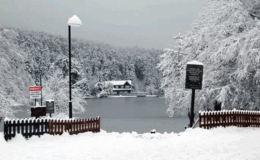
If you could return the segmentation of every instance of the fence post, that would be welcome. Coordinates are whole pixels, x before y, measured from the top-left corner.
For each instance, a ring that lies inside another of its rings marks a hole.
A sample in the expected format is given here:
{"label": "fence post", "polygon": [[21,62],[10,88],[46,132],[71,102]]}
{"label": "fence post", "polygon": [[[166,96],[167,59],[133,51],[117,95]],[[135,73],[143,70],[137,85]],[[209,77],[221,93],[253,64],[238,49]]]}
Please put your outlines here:
{"label": "fence post", "polygon": [[45,126],[45,131],[43,132],[48,133],[50,134],[49,125],[50,120],[45,119],[45,124],[44,122]]}
{"label": "fence post", "polygon": [[12,137],[15,137],[16,135],[16,122],[17,121],[13,120],[13,125],[12,123],[13,129],[13,133]]}
{"label": "fence post", "polygon": [[40,136],[40,132],[41,134],[40,129],[40,119],[38,119],[36,120],[37,126],[37,134],[39,138]]}
{"label": "fence post", "polygon": [[56,134],[54,135],[59,135],[60,131],[60,120],[58,119],[57,118],[56,123],[55,127],[56,125],[56,131],[55,129]]}
{"label": "fence post", "polygon": [[20,120],[18,120],[17,123],[17,133],[20,134]]}
{"label": "fence post", "polygon": [[231,126],[231,116],[230,111],[227,111],[227,126]]}
{"label": "fence post", "polygon": [[259,127],[259,111],[256,111],[256,126]]}
{"label": "fence post", "polygon": [[[39,135],[43,135],[43,119],[37,121],[39,121]],[[41,127],[41,131],[40,129]]]}
{"label": "fence post", "polygon": [[4,121],[4,137],[7,142],[8,140],[8,125],[7,121]]}
{"label": "fence post", "polygon": [[[32,135],[36,135],[36,119],[34,119],[33,121],[32,119],[31,128],[33,125],[33,129],[30,130]],[[33,130],[33,134],[32,132]],[[31,123],[31,120],[30,121]],[[32,130],[32,131],[31,132],[31,130]]]}
{"label": "fence post", "polygon": [[76,134],[80,133],[79,132],[79,120],[77,120],[79,119],[75,120],[76,126]]}
{"label": "fence post", "polygon": [[208,129],[211,129],[211,125],[212,117],[212,112],[210,111],[208,111]]}
{"label": "fence post", "polygon": [[79,118],[79,129],[80,133],[83,133],[83,129],[82,124],[83,123],[81,118],[80,120]]}
{"label": "fence post", "polygon": [[86,132],[86,119],[83,119],[83,131]]}
{"label": "fence post", "polygon": [[28,120],[26,118],[25,125],[25,129],[26,127],[25,134],[27,140],[28,137]]}
{"label": "fence post", "polygon": [[236,112],[235,111],[231,111],[231,112],[233,115],[233,126],[236,126],[236,120],[237,116],[236,118]]}
{"label": "fence post", "polygon": [[218,122],[219,116],[218,118],[219,111],[215,111],[215,126],[217,129],[218,123]]}
{"label": "fence post", "polygon": [[99,116],[99,128],[98,132],[100,132],[101,126],[101,118]]}
{"label": "fence post", "polygon": [[9,131],[8,135],[8,139],[11,140],[11,136],[12,132],[11,134],[11,129],[12,125],[11,127],[11,121],[8,121],[8,124],[9,128],[8,126]]}
{"label": "fence post", "polygon": [[24,136],[25,138],[24,129],[24,120],[22,118],[21,125],[21,132],[22,136]]}
{"label": "fence post", "polygon": [[89,117],[87,123],[88,127],[87,131],[90,131],[90,119]]}
{"label": "fence post", "polygon": [[199,112],[199,126],[201,129],[201,117],[202,119],[201,114],[203,113]]}
{"label": "fence post", "polygon": [[64,132],[67,132],[67,120],[64,120]]}

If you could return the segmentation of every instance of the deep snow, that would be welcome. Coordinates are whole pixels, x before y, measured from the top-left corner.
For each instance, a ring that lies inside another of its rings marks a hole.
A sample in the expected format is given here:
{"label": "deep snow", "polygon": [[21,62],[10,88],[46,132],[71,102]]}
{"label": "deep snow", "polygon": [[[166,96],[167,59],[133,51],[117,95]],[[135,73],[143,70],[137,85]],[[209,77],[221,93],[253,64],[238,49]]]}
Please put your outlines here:
{"label": "deep snow", "polygon": [[151,160],[185,160],[189,159],[194,160],[214,159],[241,160],[254,160],[259,159],[260,155],[260,128],[246,128],[230,127],[224,128],[220,127],[209,130],[198,128],[192,129],[188,129],[184,132],[178,134],[174,133],[166,133],[162,134],[158,133],[154,134],[149,133],[141,134],[137,134],[136,132],[119,134],[115,132],[109,133],[103,130],[98,133],[93,133],[89,132],[71,136],[66,132],[61,136],[53,136],[46,134],[40,137],[34,136],[28,140],[26,140],[19,134],[10,141],[6,142],[4,138],[0,138],[0,154],[1,159],[8,160],[14,159],[23,160],[69,160],[73,159],[78,160]]}

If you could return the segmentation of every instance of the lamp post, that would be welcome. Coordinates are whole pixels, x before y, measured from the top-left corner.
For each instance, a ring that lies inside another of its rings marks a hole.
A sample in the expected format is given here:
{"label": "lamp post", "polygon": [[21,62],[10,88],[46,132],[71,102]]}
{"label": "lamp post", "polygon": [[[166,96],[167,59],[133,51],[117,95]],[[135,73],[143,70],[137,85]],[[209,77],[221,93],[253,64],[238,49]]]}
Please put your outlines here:
{"label": "lamp post", "polygon": [[75,15],[73,16],[70,18],[69,18],[68,22],[68,26],[69,42],[69,92],[70,96],[69,103],[69,118],[72,118],[72,103],[71,98],[72,100],[71,95],[71,26],[76,26],[80,27],[82,24],[81,20]]}

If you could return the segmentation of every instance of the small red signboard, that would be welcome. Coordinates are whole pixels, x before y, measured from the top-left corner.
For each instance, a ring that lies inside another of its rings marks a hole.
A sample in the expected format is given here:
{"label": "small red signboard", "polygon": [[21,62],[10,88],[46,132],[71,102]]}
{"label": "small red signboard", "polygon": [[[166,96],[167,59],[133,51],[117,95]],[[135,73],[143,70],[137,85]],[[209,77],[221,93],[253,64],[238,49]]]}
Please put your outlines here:
{"label": "small red signboard", "polygon": [[41,86],[32,86],[34,87],[29,87],[29,91],[41,91]]}

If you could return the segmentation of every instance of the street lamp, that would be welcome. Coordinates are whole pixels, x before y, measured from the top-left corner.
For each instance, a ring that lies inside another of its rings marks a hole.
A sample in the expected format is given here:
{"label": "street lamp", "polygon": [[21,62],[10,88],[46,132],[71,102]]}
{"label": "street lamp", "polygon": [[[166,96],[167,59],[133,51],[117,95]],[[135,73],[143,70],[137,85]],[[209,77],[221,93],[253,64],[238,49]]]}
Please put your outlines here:
{"label": "street lamp", "polygon": [[71,93],[71,26],[76,26],[80,27],[82,24],[81,20],[75,15],[73,16],[70,18],[69,18],[68,22],[68,26],[69,42],[69,91],[70,95],[69,106],[69,118],[72,118],[72,108]]}

